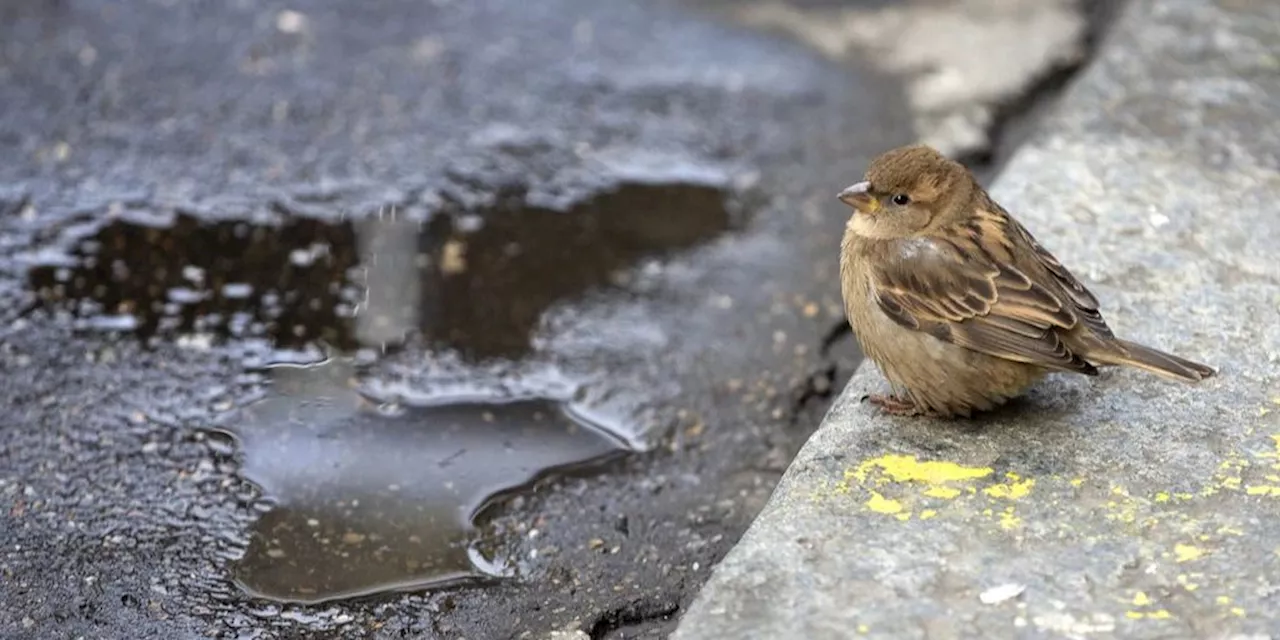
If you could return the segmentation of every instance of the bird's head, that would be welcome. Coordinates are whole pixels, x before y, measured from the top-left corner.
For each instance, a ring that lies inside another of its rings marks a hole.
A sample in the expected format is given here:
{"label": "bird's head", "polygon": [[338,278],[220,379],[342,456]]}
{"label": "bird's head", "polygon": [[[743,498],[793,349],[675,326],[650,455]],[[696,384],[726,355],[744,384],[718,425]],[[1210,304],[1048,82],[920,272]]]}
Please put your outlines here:
{"label": "bird's head", "polygon": [[878,156],[871,163],[862,181],[848,187],[839,193],[839,199],[855,210],[850,222],[853,233],[872,238],[898,238],[916,235],[956,216],[963,215],[977,191],[977,185],[971,173],[962,165],[945,157],[931,147],[924,145],[913,145],[893,149]]}

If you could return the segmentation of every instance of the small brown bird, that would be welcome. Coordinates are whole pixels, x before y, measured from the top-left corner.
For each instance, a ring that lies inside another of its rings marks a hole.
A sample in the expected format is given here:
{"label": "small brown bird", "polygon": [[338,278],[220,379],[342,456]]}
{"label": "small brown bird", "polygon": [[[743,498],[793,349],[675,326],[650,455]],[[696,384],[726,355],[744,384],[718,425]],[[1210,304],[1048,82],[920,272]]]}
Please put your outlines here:
{"label": "small brown bird", "polygon": [[989,195],[964,166],[921,144],[890,150],[873,160],[863,180],[841,191],[839,199],[854,209],[843,236],[840,264],[842,292],[848,319],[866,356],[874,361],[893,387],[894,394],[867,397],[887,413],[951,418],[993,408],[1018,395],[1051,370],[1097,375],[1099,365],[1127,365],[1180,381],[1197,382],[1216,373],[1208,366],[1115,337],[1102,317],[1097,299]]}

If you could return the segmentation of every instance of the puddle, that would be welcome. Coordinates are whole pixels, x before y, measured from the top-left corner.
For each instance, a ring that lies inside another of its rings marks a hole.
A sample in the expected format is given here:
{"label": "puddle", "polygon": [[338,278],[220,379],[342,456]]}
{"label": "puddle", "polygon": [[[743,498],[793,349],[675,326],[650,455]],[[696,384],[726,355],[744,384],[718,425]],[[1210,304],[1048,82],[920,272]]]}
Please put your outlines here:
{"label": "puddle", "polygon": [[[132,332],[144,337],[208,336],[215,342],[238,338],[266,338],[275,346],[293,349],[319,341],[343,351],[417,332],[433,346],[455,350],[468,359],[521,358],[530,352],[530,337],[547,306],[595,287],[606,286],[641,259],[695,246],[727,230],[731,221],[723,190],[701,185],[626,183],[561,211],[511,201],[479,213],[447,211],[425,223],[371,219],[334,223],[293,216],[272,225],[233,221],[209,222],[179,213],[171,219],[151,219],[140,214],[120,216],[78,241],[67,256],[37,259],[27,278],[41,306],[70,314],[79,327]],[[389,316],[359,318],[368,297]]]}
{"label": "puddle", "polygon": [[28,281],[42,305],[71,313],[80,328],[132,331],[144,337],[207,334],[221,338],[272,337],[275,344],[288,349],[321,340],[338,345],[349,343],[347,322],[360,293],[348,285],[349,271],[357,265],[356,236],[351,224],[330,224],[313,219],[293,218],[271,226],[238,221],[202,221],[180,213],[169,220],[126,215],[113,220],[76,245],[68,259],[43,261],[29,271]]}
{"label": "puddle", "polygon": [[66,255],[42,254],[28,274],[40,305],[88,330],[129,331],[149,340],[205,338],[212,343],[265,339],[279,351],[321,351],[332,356],[321,365],[281,364],[265,368],[270,382],[266,397],[242,409],[225,428],[239,441],[245,477],[261,487],[272,508],[255,523],[246,555],[235,565],[236,581],[250,594],[283,601],[311,602],[434,585],[505,572],[477,549],[477,515],[498,496],[515,492],[543,476],[592,466],[626,450],[607,427],[591,422],[566,399],[572,392],[510,397],[480,396],[423,401],[432,390],[412,389],[393,399],[372,380],[358,380],[356,349],[374,352],[418,336],[432,346],[454,350],[481,370],[479,359],[524,357],[544,310],[559,300],[616,283],[642,258],[694,246],[728,229],[731,221],[723,192],[710,186],[628,183],[561,211],[510,201],[478,214],[447,210],[426,223],[377,217],[333,223],[287,215],[273,224],[201,220],[184,214],[161,220],[126,211],[97,227],[84,227]]}
{"label": "puddle", "polygon": [[[473,232],[469,227],[481,220],[464,216],[437,217],[429,236],[442,239],[433,254],[442,258],[427,290],[427,308],[431,310],[423,329],[430,341],[460,347],[469,355],[476,357],[521,355],[528,347],[528,337],[544,310],[553,302],[595,287],[609,284],[618,272],[645,257],[691,247],[729,229],[731,219],[721,190],[707,186],[628,184],[564,211],[514,205],[502,206],[483,218],[483,226]],[[470,299],[471,304],[450,303]]]}
{"label": "puddle", "polygon": [[382,403],[361,393],[353,383],[355,372],[347,361],[334,359],[317,366],[283,366],[272,368],[272,395],[248,408],[233,430],[244,453],[242,473],[273,499],[274,507],[255,524],[246,554],[235,567],[236,580],[250,594],[282,601],[308,602],[452,583],[464,578],[503,574],[503,568],[475,549],[475,518],[493,497],[525,485],[544,475],[600,462],[623,451],[622,446],[575,412],[570,404],[548,398],[475,399],[419,405]]}

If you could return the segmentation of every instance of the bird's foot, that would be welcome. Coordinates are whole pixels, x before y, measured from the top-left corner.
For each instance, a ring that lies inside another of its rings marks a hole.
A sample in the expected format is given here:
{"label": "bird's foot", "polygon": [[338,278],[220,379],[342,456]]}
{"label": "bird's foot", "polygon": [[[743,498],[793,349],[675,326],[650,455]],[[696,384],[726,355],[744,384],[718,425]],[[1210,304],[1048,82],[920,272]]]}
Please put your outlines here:
{"label": "bird's foot", "polygon": [[868,401],[879,408],[884,412],[891,415],[906,416],[915,416],[924,414],[912,401],[904,400],[892,395],[876,394],[871,394],[863,397],[863,401]]}

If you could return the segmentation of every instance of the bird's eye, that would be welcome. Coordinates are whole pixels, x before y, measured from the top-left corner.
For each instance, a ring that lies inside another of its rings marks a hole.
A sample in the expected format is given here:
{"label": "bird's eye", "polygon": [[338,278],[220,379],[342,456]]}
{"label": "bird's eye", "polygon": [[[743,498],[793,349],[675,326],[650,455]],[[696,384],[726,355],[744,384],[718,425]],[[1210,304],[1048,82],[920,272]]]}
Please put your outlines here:
{"label": "bird's eye", "polygon": [[911,200],[909,196],[905,194],[897,194],[892,197],[892,202],[899,206],[904,206],[910,203]]}

